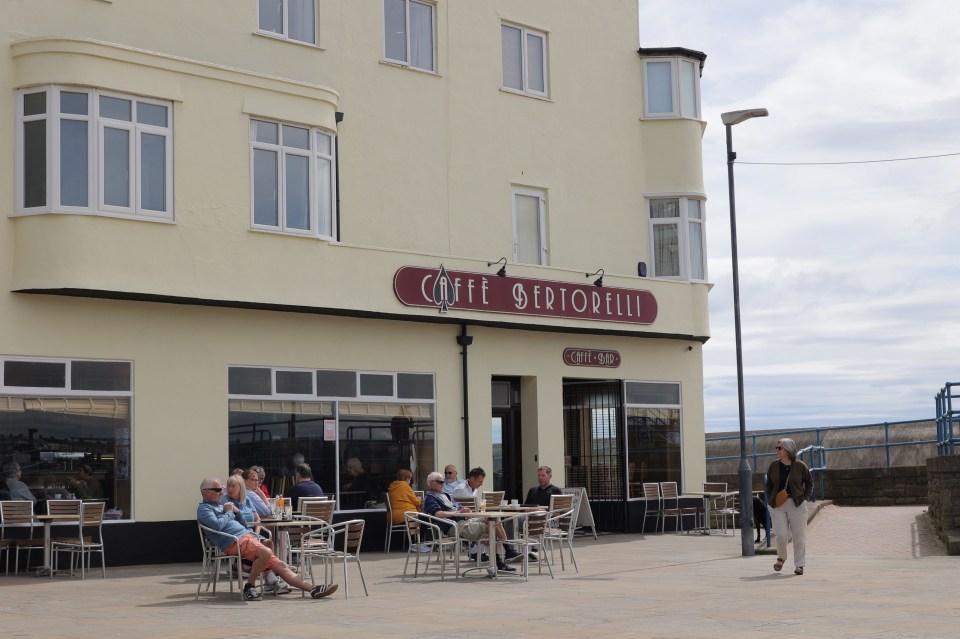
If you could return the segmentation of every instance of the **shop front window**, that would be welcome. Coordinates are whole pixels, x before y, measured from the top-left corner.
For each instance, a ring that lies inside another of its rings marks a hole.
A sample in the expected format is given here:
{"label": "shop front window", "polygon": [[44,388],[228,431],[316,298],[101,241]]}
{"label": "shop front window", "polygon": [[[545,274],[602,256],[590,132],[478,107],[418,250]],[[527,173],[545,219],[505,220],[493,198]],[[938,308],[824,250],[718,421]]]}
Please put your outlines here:
{"label": "shop front window", "polygon": [[[132,519],[131,470],[131,364],[127,362],[3,359],[0,363],[0,465],[6,470],[19,466],[23,483],[36,503],[35,512],[45,512],[45,501],[54,499],[79,498],[104,501],[109,519]],[[11,499],[14,487],[0,483],[0,499]]]}
{"label": "shop front window", "polygon": [[[679,405],[679,384],[627,382],[626,432],[627,438],[627,469],[629,498],[643,498],[643,482],[675,482],[682,485],[681,424],[681,411]],[[631,400],[646,405],[631,405]]]}
{"label": "shop front window", "polygon": [[[336,495],[339,510],[357,510],[383,507],[383,495],[400,469],[410,469],[414,476],[414,489],[426,489],[426,475],[435,468],[434,444],[435,424],[432,374],[376,373],[378,382],[389,378],[391,383],[366,384],[372,374],[367,372],[321,370],[308,372],[317,379],[316,392],[323,399],[309,400],[279,399],[278,395],[291,394],[284,381],[297,371],[281,369],[231,367],[230,371],[229,428],[229,456],[231,469],[263,466],[270,495],[284,494],[292,484],[294,471],[299,463],[309,464],[315,480],[326,493]],[[249,377],[255,374],[261,382],[256,387],[258,396],[240,397],[242,391],[250,392]],[[410,402],[413,397],[430,402]],[[364,401],[364,395],[371,395],[371,401]]]}

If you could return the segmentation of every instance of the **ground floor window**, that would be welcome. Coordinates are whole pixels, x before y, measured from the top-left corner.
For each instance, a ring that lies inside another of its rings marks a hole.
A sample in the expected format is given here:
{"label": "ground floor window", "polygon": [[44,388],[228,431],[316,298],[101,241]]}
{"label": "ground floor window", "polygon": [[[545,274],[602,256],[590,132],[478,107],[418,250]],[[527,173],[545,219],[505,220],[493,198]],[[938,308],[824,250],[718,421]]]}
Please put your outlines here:
{"label": "ground floor window", "polygon": [[[113,519],[128,519],[132,517],[131,464],[131,428],[132,374],[131,363],[81,360],[35,360],[0,358],[0,466],[7,468],[19,466],[23,483],[37,502],[35,512],[46,512],[44,501],[51,499],[70,498],[103,499]],[[12,489],[19,488],[7,481],[0,485],[0,498],[9,498]]]}
{"label": "ground floor window", "polygon": [[682,485],[680,385],[673,383],[626,382],[626,419],[628,498],[643,498],[642,484],[646,482],[677,482],[678,486]]}
{"label": "ground floor window", "polygon": [[[294,470],[299,463],[310,464],[316,482],[328,493],[336,496],[339,510],[382,508],[384,492],[402,468],[413,471],[415,489],[426,489],[426,475],[435,468],[435,413],[433,375],[426,374],[232,367],[230,371],[229,424],[229,458],[231,468],[264,467],[271,496],[284,492],[291,486]],[[310,399],[277,399],[281,395],[310,395]]]}

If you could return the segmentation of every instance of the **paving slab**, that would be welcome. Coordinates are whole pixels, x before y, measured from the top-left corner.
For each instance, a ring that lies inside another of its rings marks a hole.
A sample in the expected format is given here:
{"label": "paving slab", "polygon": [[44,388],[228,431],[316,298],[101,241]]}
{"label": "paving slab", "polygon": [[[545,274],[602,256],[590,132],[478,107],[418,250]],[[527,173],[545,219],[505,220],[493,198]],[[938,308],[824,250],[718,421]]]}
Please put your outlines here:
{"label": "paving slab", "polygon": [[923,507],[859,508],[828,506],[809,525],[807,574],[774,573],[770,556],[740,557],[740,534],[703,536],[682,534],[614,535],[578,538],[575,544],[580,573],[558,570],[556,579],[532,574],[528,583],[517,577],[492,580],[481,577],[441,580],[436,573],[402,583],[404,554],[373,551],[361,554],[370,597],[364,597],[355,566],[351,565],[351,598],[344,599],[341,568],[337,574],[340,591],[328,599],[315,601],[293,594],[246,603],[226,590],[194,600],[198,565],[186,564],[108,568],[108,579],[0,577],[0,627],[4,636],[43,639],[125,637],[193,639],[337,637],[352,633],[359,637],[477,638],[548,637],[740,638],[789,639],[804,637],[886,639],[956,637],[960,605],[947,591],[956,580],[960,559],[939,552]]}

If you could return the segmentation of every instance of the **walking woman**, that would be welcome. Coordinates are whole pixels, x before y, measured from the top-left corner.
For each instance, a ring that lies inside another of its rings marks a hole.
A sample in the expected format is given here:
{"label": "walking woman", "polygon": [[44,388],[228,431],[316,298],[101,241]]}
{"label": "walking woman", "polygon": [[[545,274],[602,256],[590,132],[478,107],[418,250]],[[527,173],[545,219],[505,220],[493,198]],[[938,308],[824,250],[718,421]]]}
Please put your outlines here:
{"label": "walking woman", "polygon": [[770,510],[775,544],[777,551],[777,560],[774,566],[775,571],[781,571],[786,560],[788,539],[793,536],[795,575],[803,575],[805,563],[805,543],[807,519],[807,501],[811,500],[813,488],[810,470],[805,463],[797,459],[797,444],[791,439],[785,438],[778,441],[776,448],[777,457],[768,468],[765,489],[768,506]]}

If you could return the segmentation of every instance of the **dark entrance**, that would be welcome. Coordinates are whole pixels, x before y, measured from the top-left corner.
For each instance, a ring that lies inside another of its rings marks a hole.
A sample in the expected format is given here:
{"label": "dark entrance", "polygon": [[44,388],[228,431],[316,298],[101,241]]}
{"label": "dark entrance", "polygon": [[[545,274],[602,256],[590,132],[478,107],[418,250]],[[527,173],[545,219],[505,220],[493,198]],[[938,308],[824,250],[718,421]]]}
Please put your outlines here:
{"label": "dark entrance", "polygon": [[626,527],[626,498],[624,482],[624,460],[622,430],[622,384],[616,380],[590,380],[564,379],[563,386],[564,449],[566,485],[586,488],[597,529],[609,531],[624,531]]}
{"label": "dark entrance", "polygon": [[492,491],[505,491],[505,499],[517,499],[522,501],[524,497],[522,482],[520,386],[520,378],[494,377],[492,381],[492,436],[493,448]]}

